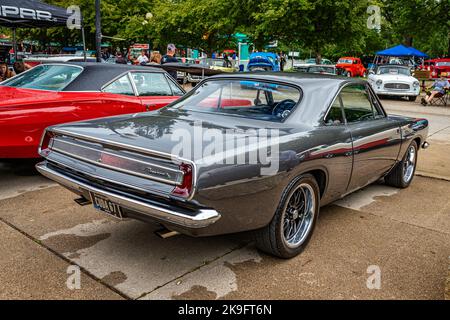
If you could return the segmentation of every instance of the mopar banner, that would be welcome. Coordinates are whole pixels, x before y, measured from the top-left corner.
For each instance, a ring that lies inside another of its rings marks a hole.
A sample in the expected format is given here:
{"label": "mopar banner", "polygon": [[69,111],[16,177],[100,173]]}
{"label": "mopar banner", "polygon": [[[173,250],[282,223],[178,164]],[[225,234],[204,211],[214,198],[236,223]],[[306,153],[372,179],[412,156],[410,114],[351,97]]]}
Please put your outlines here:
{"label": "mopar banner", "polygon": [[67,13],[67,9],[54,6],[45,3],[41,1],[31,0],[0,0],[0,26],[16,28],[39,27],[50,27],[66,25],[67,20],[71,17],[71,12]]}

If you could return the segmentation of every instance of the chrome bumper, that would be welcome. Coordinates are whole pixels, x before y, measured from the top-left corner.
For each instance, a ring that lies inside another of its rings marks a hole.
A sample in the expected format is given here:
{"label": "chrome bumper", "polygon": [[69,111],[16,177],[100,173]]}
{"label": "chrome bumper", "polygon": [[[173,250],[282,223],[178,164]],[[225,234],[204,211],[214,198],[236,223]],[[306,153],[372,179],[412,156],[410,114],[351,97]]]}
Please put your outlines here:
{"label": "chrome bumper", "polygon": [[36,165],[36,169],[44,176],[58,183],[64,187],[76,193],[82,194],[86,192],[91,192],[97,194],[118,205],[133,212],[139,213],[164,223],[165,222],[177,225],[182,227],[196,229],[206,227],[214,223],[222,217],[217,211],[208,209],[200,209],[193,215],[188,215],[174,210],[170,210],[137,200],[131,199],[103,190],[97,188],[68,177],[48,167],[45,161]]}

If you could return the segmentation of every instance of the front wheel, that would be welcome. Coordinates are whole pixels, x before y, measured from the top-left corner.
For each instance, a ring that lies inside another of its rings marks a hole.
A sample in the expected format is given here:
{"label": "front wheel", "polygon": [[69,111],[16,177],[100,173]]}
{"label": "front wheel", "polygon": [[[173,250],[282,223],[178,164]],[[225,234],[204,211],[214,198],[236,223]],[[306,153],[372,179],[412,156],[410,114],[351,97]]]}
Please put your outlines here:
{"label": "front wheel", "polygon": [[256,244],[259,249],[265,252],[281,258],[291,258],[296,256],[302,252],[311,238],[318,216],[320,208],[320,193],[318,185],[315,179],[312,175],[307,174],[300,176],[291,182],[283,193],[278,207],[272,220],[268,226],[255,232],[256,238]]}
{"label": "front wheel", "polygon": [[408,99],[410,102],[415,102],[417,100],[417,96],[409,96]]}
{"label": "front wheel", "polygon": [[385,178],[386,184],[394,187],[401,188],[405,188],[409,187],[413,179],[416,170],[418,154],[418,145],[414,140],[409,146],[405,155],[401,162],[399,162],[396,166]]}
{"label": "front wheel", "polygon": [[352,76],[352,74],[349,70],[347,73],[347,77],[351,78]]}

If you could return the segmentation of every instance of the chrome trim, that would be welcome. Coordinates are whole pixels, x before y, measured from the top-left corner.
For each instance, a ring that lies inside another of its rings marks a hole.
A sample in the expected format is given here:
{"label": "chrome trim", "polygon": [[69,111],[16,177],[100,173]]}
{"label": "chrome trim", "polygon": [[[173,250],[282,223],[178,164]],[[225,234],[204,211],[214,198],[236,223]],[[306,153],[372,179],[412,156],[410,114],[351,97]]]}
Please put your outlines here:
{"label": "chrome trim", "polygon": [[188,200],[193,200],[197,186],[197,166],[195,162],[191,160],[183,158],[178,157],[167,153],[156,151],[134,146],[113,141],[104,139],[100,139],[85,135],[63,130],[64,129],[55,128],[51,128],[49,131],[55,134],[64,135],[71,137],[79,138],[79,139],[101,144],[104,145],[106,144],[111,146],[120,148],[126,151],[134,151],[141,154],[153,156],[158,157],[172,161],[176,164],[180,164],[185,163],[191,165],[192,169],[192,179],[193,177],[191,194],[186,198],[182,198]]}
{"label": "chrome trim", "polygon": [[427,149],[431,146],[430,145],[427,141],[423,143],[422,146],[423,149]]}
{"label": "chrome trim", "polygon": [[160,190],[151,189],[147,189],[123,182],[115,180],[112,180],[108,178],[101,176],[84,172],[81,172],[75,168],[67,164],[57,160],[52,159],[48,161],[57,165],[71,170],[75,172],[79,172],[88,177],[97,180],[105,181],[109,183],[124,187],[143,192],[152,194],[163,197],[169,199],[171,198],[176,199],[185,200],[174,196],[169,193],[163,192]]}
{"label": "chrome trim", "polygon": [[[58,148],[54,146],[50,148],[50,150],[73,158],[115,171],[123,173],[140,177],[146,179],[154,180],[160,182],[168,184],[175,186],[179,186],[183,183],[165,179],[156,177],[151,175],[147,175],[137,172],[113,166],[89,159]],[[176,170],[147,162],[135,159],[130,158],[102,150],[97,150],[97,149],[81,145],[67,141],[63,141],[59,140],[60,142],[69,144],[78,147],[91,150],[102,153],[110,155],[127,160],[128,160],[169,171],[174,173],[184,175],[184,173],[180,170]],[[54,141],[58,141],[58,139],[54,139]]]}
{"label": "chrome trim", "polygon": [[93,187],[63,175],[47,167],[46,163],[43,162],[36,165],[36,169],[44,176],[60,184],[69,190],[83,192],[92,192],[104,197],[108,200],[126,209],[140,213],[163,222],[171,223],[185,227],[196,229],[206,227],[218,221],[221,217],[220,213],[211,209],[199,209],[194,217],[175,211],[159,207],[140,201],[132,199]]}

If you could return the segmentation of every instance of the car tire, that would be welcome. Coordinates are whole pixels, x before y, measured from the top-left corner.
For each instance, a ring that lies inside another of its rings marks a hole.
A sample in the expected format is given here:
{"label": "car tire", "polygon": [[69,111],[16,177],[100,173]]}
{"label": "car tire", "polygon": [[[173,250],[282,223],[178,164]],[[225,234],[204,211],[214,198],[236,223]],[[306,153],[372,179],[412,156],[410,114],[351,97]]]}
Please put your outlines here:
{"label": "car tire", "polygon": [[349,71],[348,71],[346,76],[350,78],[352,77],[352,73]]}
{"label": "car tire", "polygon": [[407,151],[404,157],[385,178],[385,182],[387,185],[399,188],[408,188],[413,180],[416,169],[417,164],[418,152],[418,146],[415,140],[408,147]]}
{"label": "car tire", "polygon": [[255,231],[255,238],[257,248],[266,253],[285,259],[293,258],[302,252],[307,245],[313,233],[320,210],[320,191],[317,183],[314,177],[309,174],[299,176],[295,179],[287,186],[282,195],[280,202],[273,218],[269,225],[262,229]]}
{"label": "car tire", "polygon": [[417,100],[417,96],[409,96],[408,99],[408,101],[413,102],[415,102]]}

